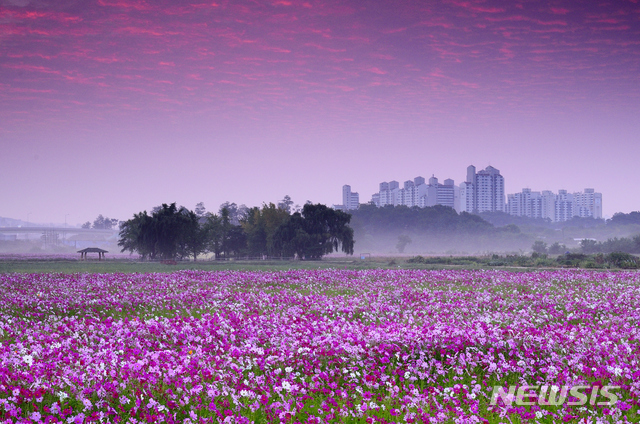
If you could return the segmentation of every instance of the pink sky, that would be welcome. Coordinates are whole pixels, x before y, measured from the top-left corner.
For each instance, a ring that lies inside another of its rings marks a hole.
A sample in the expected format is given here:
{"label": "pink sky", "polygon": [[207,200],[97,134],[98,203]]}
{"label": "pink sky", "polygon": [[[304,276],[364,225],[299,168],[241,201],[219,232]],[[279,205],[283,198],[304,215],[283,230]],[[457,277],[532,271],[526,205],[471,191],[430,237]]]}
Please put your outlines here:
{"label": "pink sky", "polygon": [[603,194],[604,214],[640,210],[640,3],[636,0],[619,0],[599,3],[579,1],[380,1],[278,0],[272,1],[0,0],[0,216],[42,222],[82,223],[101,214],[123,220],[159,204],[174,202],[192,208],[201,200],[212,211],[225,201],[254,206],[290,195],[295,202],[341,203],[341,185],[350,184],[366,203],[382,181],[403,181],[419,176],[464,180],[467,165],[496,167],[504,174],[507,194],[523,188],[578,191],[590,186]]}

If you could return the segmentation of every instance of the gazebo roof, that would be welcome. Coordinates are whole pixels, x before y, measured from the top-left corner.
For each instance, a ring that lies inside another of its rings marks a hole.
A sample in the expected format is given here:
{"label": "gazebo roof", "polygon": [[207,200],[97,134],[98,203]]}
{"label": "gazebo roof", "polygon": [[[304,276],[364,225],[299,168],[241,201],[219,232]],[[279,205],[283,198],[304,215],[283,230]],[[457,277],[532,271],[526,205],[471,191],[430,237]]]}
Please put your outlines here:
{"label": "gazebo roof", "polygon": [[77,252],[79,253],[109,253],[106,250],[95,247],[91,247],[83,249],[79,251]]}

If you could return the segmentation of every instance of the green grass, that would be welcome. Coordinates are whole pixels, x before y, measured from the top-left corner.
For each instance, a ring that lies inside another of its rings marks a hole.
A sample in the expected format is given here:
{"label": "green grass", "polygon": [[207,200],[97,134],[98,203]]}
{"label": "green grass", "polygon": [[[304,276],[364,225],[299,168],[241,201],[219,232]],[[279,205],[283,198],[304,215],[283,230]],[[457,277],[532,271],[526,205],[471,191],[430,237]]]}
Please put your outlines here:
{"label": "green grass", "polygon": [[168,265],[157,262],[138,262],[122,260],[90,261],[29,261],[25,260],[13,261],[0,261],[0,273],[62,273],[66,274],[77,273],[135,273],[172,272],[178,270],[194,270],[215,271],[226,270],[249,271],[278,271],[294,269],[345,269],[350,270],[383,269],[469,269],[481,268],[474,266],[435,264],[415,264],[407,263],[406,258],[391,258],[381,257],[364,260],[354,257],[346,257],[342,258],[327,258],[317,261],[294,261],[290,260],[276,261],[243,260],[219,261],[204,260],[195,262],[179,262],[175,265]]}
{"label": "green grass", "polygon": [[167,265],[157,262],[140,262],[109,260],[107,261],[85,261],[0,261],[0,273],[8,273],[12,272],[23,273],[133,273],[172,272],[178,270],[203,270],[207,271],[226,270],[241,270],[246,271],[303,269],[340,268],[352,265],[353,261],[335,260],[311,261],[213,261],[179,262],[175,265]]}
{"label": "green grass", "polygon": [[335,269],[358,270],[374,269],[463,270],[497,269],[515,272],[520,272],[536,270],[555,269],[563,265],[550,260],[551,266],[546,263],[533,266],[529,265],[523,266],[515,261],[506,262],[489,260],[489,257],[460,257],[394,257],[376,256],[362,260],[357,256],[347,256],[331,257],[313,261],[287,260],[232,260],[226,261],[200,260],[196,262],[189,261],[179,262],[175,265],[169,265],[158,262],[137,262],[128,260],[84,261],[44,260],[0,260],[0,273],[61,273],[65,274],[80,273],[162,273],[184,270],[221,271],[225,270],[238,271],[279,271],[301,269]]}

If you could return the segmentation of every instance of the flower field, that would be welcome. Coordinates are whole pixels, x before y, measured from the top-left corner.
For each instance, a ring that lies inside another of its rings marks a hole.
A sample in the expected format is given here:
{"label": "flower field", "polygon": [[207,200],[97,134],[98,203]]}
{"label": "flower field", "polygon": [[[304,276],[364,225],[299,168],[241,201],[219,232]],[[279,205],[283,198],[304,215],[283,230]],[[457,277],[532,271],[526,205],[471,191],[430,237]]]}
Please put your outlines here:
{"label": "flower field", "polygon": [[[498,271],[387,271],[300,270],[283,272],[220,272],[186,271],[157,274],[0,274],[0,423],[83,422],[252,423],[351,423],[419,422],[484,423],[637,422],[640,388],[640,273],[606,273],[575,271],[513,273]],[[572,394],[562,404],[540,404],[532,393],[533,405],[518,406],[508,395],[491,405],[495,386],[506,389],[513,385],[552,388],[581,385],[590,387],[617,386],[618,402],[598,406],[606,398],[576,406]]]}

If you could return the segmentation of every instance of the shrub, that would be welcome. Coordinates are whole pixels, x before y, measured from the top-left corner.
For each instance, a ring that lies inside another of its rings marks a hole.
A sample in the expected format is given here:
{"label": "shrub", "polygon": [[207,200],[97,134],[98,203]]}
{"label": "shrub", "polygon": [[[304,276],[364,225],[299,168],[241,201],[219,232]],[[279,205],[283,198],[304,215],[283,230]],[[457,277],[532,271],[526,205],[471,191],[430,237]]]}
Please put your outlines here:
{"label": "shrub", "polygon": [[638,258],[628,253],[622,252],[613,252],[605,256],[606,263],[619,268],[632,269],[640,267],[640,262]]}

